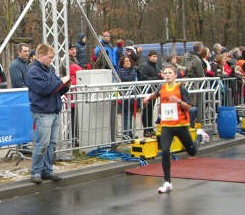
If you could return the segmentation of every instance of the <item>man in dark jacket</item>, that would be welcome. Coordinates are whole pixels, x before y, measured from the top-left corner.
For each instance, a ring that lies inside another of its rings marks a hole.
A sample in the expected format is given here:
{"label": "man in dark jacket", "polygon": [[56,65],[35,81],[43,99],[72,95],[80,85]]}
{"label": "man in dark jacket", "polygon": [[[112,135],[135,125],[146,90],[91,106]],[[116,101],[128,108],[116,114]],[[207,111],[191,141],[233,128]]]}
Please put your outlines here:
{"label": "man in dark jacket", "polygon": [[198,42],[198,41],[193,43],[193,51],[189,52],[186,53],[183,58],[182,65],[186,67],[186,72],[185,77],[190,78],[198,78],[205,77],[205,73],[203,68],[201,56],[200,55],[203,48],[204,47],[202,42]]}
{"label": "man in dark jacket", "polygon": [[60,180],[59,176],[53,174],[53,168],[52,166],[56,144],[58,140],[58,133],[60,121],[60,112],[62,108],[62,103],[61,96],[69,90],[69,79],[67,75],[61,79],[54,73],[50,66],[54,56],[54,50],[51,46],[44,44],[40,44],[36,50],[36,60],[32,64],[27,73],[27,83],[29,91],[29,95],[31,106],[31,111],[33,115],[33,121],[35,126],[34,135],[34,148],[32,158],[31,181],[34,183],[40,183],[44,180],[53,180],[55,181]]}
{"label": "man in dark jacket", "polygon": [[[184,55],[182,64],[186,67],[185,77],[190,78],[201,78],[205,77],[205,72],[203,68],[202,60],[200,55],[203,48],[204,47],[202,42],[196,41],[198,42],[194,42],[193,47],[193,51],[189,52]],[[201,119],[202,101],[203,99],[201,94],[198,94],[196,93],[191,95],[192,102],[193,106],[197,107],[198,111],[197,114],[197,118],[196,122],[201,123]]]}
{"label": "man in dark jacket", "polygon": [[14,88],[22,88],[27,86],[26,81],[26,76],[28,68],[29,61],[29,47],[28,45],[24,43],[20,43],[17,47],[17,58],[10,64],[10,68],[9,69],[12,86]]}
{"label": "man in dark jacket", "polygon": [[[162,79],[160,73],[161,75],[161,71],[160,69],[157,65],[158,55],[157,51],[153,50],[150,50],[147,56],[147,62],[139,67],[139,80],[142,81],[158,80]],[[153,126],[153,122],[152,116],[153,118],[153,111],[155,103],[154,99],[153,101],[152,99],[148,104],[144,106],[143,111],[142,117],[142,121],[144,129],[144,136],[150,136],[154,135]],[[152,93],[151,89],[150,91],[149,89],[149,93]]]}

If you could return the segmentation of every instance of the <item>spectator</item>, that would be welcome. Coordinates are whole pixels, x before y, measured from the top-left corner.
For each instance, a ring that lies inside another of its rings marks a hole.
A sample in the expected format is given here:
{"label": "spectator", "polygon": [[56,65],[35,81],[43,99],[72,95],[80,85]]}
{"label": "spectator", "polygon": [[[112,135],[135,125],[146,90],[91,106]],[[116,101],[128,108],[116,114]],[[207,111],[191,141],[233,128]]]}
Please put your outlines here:
{"label": "spectator", "polygon": [[[158,55],[157,51],[153,50],[150,50],[148,54],[146,63],[140,66],[139,71],[139,76],[141,81],[160,80],[161,78],[161,71],[159,67],[157,65]],[[142,121],[144,129],[144,135],[145,137],[154,135],[155,133],[153,129],[153,122],[152,124],[153,118],[152,120],[153,114],[153,110],[155,103],[155,101],[153,100],[150,102],[145,106],[144,105],[142,116]],[[149,94],[150,93],[153,91],[149,90]]]}
{"label": "spectator", "polygon": [[[200,55],[203,48],[203,43],[201,42],[194,42],[193,47],[193,51],[186,53],[183,58],[182,65],[184,65],[186,67],[186,71],[185,76],[188,78],[200,78],[205,77],[205,73],[203,67],[201,57]],[[202,108],[202,97],[197,94],[192,94],[191,96],[193,105],[196,107],[197,107],[198,112],[197,115],[197,122],[200,123],[201,123],[201,118],[202,118],[201,114]]]}
{"label": "spectator", "polygon": [[237,60],[241,59],[242,55],[242,50],[238,47],[236,47],[230,50],[230,55],[233,57],[231,58]]}
{"label": "spectator", "polygon": [[168,55],[166,58],[166,64],[170,64],[177,68],[177,78],[181,78],[185,77],[185,75],[186,67],[181,65],[177,62],[177,57],[174,53],[173,55]]}
{"label": "spectator", "polygon": [[[133,46],[126,46],[125,49],[125,55],[126,55],[130,58],[132,65],[132,67],[137,67],[135,68],[139,67],[139,58],[142,50],[138,48],[138,49]],[[138,50],[140,51],[137,51]]]}
{"label": "spectator", "polygon": [[214,71],[215,75],[216,76],[221,77],[223,78],[228,77],[232,75],[232,70],[227,63],[226,59],[226,55],[222,54],[220,54],[216,56],[215,60],[211,65],[211,70]]}
{"label": "spectator", "polygon": [[226,61],[225,66],[225,71],[229,74],[227,75],[228,77],[233,76],[237,59],[236,60],[228,49],[223,49],[221,53],[225,56]]}
{"label": "spectator", "polygon": [[201,54],[202,63],[205,74],[205,76],[209,77],[213,77],[215,76],[215,72],[211,70],[211,65],[208,59],[209,59],[210,55],[210,52],[208,47],[204,47],[202,50],[200,56]]}
{"label": "spectator", "polygon": [[[17,45],[17,58],[11,62],[9,69],[11,82],[13,88],[23,88],[27,87],[26,78],[29,65],[29,54],[30,48],[29,50],[29,45],[25,43],[21,43]],[[27,153],[29,153],[30,149],[28,148],[27,143],[23,143],[18,146],[20,152],[24,154]]]}
{"label": "spectator", "polygon": [[[110,41],[111,40],[111,36],[109,32],[108,31],[104,31],[102,34],[102,40],[100,41],[102,45],[112,64],[113,64],[114,57],[113,54],[113,47]],[[99,45],[97,45],[94,50],[94,54],[95,68],[105,69],[109,69],[110,68],[101,51],[101,49]]]}
{"label": "spectator", "polygon": [[17,58],[11,62],[9,70],[10,72],[10,76],[13,89],[14,88],[22,88],[27,86],[26,81],[26,77],[28,68],[29,52],[29,47],[28,45],[24,43],[21,43],[17,45]]}
{"label": "spectator", "polygon": [[61,179],[59,176],[53,173],[53,166],[52,166],[54,157],[55,147],[58,140],[60,117],[60,113],[62,106],[61,96],[69,90],[69,78],[66,76],[61,79],[55,75],[55,73],[50,66],[54,56],[54,50],[51,46],[44,44],[39,44],[36,50],[36,59],[28,70],[27,77],[27,83],[29,91],[29,95],[31,106],[31,111],[33,114],[33,121],[35,125],[34,136],[34,146],[32,158],[31,177],[31,181],[34,183],[40,183],[44,180],[52,180],[57,181]]}
{"label": "spectator", "polygon": [[[76,58],[77,52],[76,46],[71,44],[69,46],[69,68],[71,83],[72,85],[76,85],[77,84],[76,79],[76,73],[79,71],[83,70],[83,68],[79,66],[78,62]],[[77,143],[78,135],[77,126],[77,122],[75,119],[75,105],[73,102],[71,105],[71,115],[72,133],[72,138],[76,139],[75,140],[75,146],[78,146],[78,141]],[[71,100],[73,100],[75,95],[71,95]]]}
{"label": "spectator", "polygon": [[[123,135],[133,138],[132,127],[132,121],[134,108],[136,108],[134,105],[134,99],[126,99],[124,100],[123,101],[122,108]],[[126,82],[135,81],[137,80],[137,73],[135,68],[131,66],[131,62],[129,57],[125,56],[122,56],[119,62],[119,66],[120,68],[118,72],[120,78],[122,82]],[[133,92],[129,94],[130,96],[131,94],[132,96]]]}
{"label": "spectator", "polygon": [[221,44],[217,43],[213,45],[213,49],[211,53],[211,55],[209,59],[210,62],[213,62],[218,54],[221,54],[221,52],[223,48]]}
{"label": "spectator", "polygon": [[69,44],[69,66],[71,82],[72,85],[76,85],[76,72],[85,69],[80,66],[78,61],[76,57],[77,55],[77,50],[75,45]]}
{"label": "spectator", "polygon": [[203,43],[201,42],[194,42],[193,47],[193,51],[186,53],[183,58],[182,65],[186,67],[186,71],[185,76],[189,78],[196,78],[205,77],[205,74],[202,65],[201,57],[200,55],[203,48]]}
{"label": "spectator", "polygon": [[77,43],[75,44],[76,48],[76,52],[77,54],[76,56],[79,66],[85,69],[91,69],[91,65],[88,62],[88,58],[87,47],[86,40],[87,42],[86,35],[82,33],[79,33],[78,36]]}

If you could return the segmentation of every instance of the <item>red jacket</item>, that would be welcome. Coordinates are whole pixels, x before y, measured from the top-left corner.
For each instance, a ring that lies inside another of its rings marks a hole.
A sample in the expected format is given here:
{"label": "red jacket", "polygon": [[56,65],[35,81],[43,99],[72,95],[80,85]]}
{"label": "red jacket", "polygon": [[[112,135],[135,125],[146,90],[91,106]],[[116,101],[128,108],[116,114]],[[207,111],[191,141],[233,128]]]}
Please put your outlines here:
{"label": "red jacket", "polygon": [[72,85],[76,85],[76,72],[84,69],[78,65],[79,64],[74,63],[72,64],[71,64],[69,68],[70,72],[71,83]]}

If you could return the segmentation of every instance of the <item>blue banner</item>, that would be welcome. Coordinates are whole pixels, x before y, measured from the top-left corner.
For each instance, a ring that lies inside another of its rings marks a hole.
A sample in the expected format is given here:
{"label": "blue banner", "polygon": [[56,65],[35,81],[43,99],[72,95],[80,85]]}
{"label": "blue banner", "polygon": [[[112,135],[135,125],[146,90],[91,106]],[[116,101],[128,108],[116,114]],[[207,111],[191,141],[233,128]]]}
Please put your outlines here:
{"label": "blue banner", "polygon": [[0,90],[0,147],[5,145],[18,144],[26,143],[28,142],[32,142],[33,131],[33,127],[32,116],[30,110],[30,104],[27,90],[20,91],[16,90]]}

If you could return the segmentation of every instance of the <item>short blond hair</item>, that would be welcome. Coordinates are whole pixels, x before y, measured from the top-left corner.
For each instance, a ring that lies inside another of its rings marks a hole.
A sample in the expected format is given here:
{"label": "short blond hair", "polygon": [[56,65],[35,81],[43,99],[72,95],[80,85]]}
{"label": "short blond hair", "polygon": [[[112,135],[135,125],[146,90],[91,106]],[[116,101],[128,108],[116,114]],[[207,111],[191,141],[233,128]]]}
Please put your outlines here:
{"label": "short blond hair", "polygon": [[46,55],[51,52],[52,53],[54,53],[54,48],[48,44],[39,44],[36,49],[36,53],[35,51],[37,57],[41,54]]}

